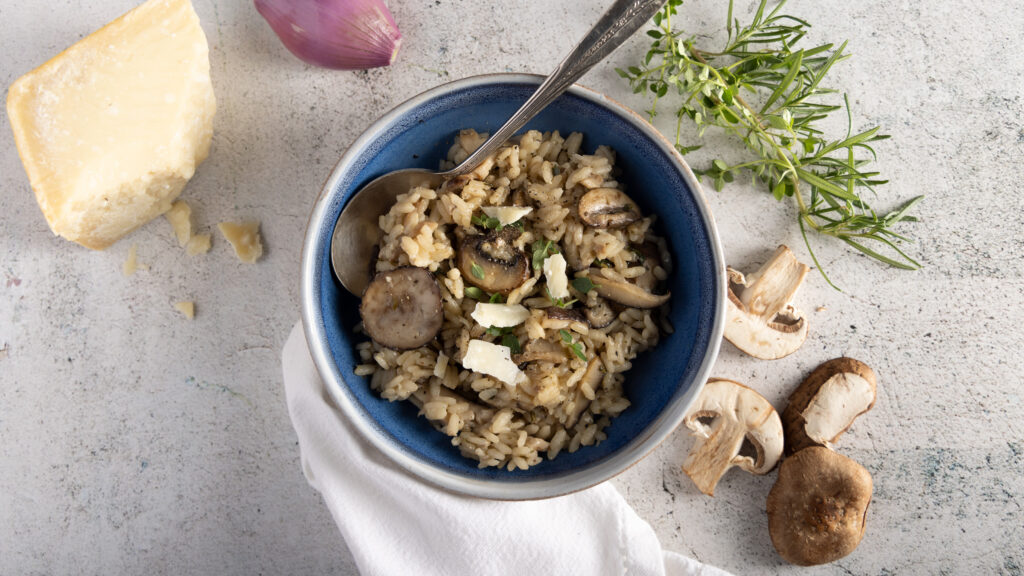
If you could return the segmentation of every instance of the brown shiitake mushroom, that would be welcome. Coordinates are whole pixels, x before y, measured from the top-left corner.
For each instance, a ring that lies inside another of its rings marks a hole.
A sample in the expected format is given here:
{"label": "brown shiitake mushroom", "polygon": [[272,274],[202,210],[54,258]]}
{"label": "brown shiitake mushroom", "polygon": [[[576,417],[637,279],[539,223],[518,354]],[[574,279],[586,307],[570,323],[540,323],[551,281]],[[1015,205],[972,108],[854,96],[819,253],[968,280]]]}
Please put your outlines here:
{"label": "brown shiitake mushroom", "polygon": [[782,415],[786,444],[786,454],[792,454],[810,446],[830,447],[851,425],[855,419],[872,408],[875,402],[877,385],[875,375],[869,366],[855,359],[843,357],[831,360],[817,367],[789,397],[789,402]]}
{"label": "brown shiitake mushroom", "polygon": [[612,188],[596,188],[589,191],[580,198],[578,205],[578,211],[580,219],[589,226],[601,228],[619,228],[635,222],[641,218],[641,214],[637,205],[622,191]]}
{"label": "brown shiitake mushroom", "polygon": [[506,227],[499,231],[493,231],[485,235],[470,235],[461,240],[458,252],[458,267],[464,280],[490,293],[500,293],[506,295],[530,278],[530,268],[526,254],[513,244],[519,232],[515,227]]}
{"label": "brown shiitake mushroom", "polygon": [[586,322],[586,317],[583,311],[576,309],[564,308],[556,306],[551,306],[543,309],[547,318],[555,320],[563,320],[573,322]]}
{"label": "brown shiitake mushroom", "polygon": [[394,270],[378,273],[364,291],[360,308],[364,328],[369,336],[380,345],[397,350],[418,348],[434,338],[443,324],[443,316],[440,289],[434,276],[425,269],[412,266],[406,266]]}
{"label": "brown shiitake mushroom", "polygon": [[873,485],[870,473],[862,466],[851,459],[819,446],[813,446],[800,451],[784,460],[779,470],[778,479],[769,494],[766,506],[772,543],[781,556],[790,563],[803,566],[819,565],[843,558],[855,549],[864,535],[866,514],[871,500]]}
{"label": "brown shiitake mushroom", "polygon": [[583,277],[591,279],[598,294],[607,299],[629,307],[642,309],[655,308],[664,304],[670,299],[671,293],[657,295],[647,291],[634,284],[625,281],[608,278],[596,270],[592,269],[576,273],[577,278]]}
{"label": "brown shiitake mushroom", "polygon": [[517,364],[523,364],[527,362],[542,361],[557,363],[564,362],[566,358],[564,347],[547,339],[542,338],[529,340],[523,347],[521,353],[512,355],[512,360]]}

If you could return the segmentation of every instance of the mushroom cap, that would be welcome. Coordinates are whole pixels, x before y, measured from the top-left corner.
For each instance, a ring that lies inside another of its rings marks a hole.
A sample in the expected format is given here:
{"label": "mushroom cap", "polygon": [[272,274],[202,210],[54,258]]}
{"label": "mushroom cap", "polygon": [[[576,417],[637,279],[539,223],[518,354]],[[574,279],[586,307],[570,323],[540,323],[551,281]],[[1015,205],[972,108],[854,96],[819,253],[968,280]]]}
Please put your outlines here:
{"label": "mushroom cap", "polygon": [[[765,474],[776,465],[783,452],[783,432],[780,417],[769,401],[754,390],[734,381],[714,378],[708,381],[701,394],[684,419],[684,424],[693,431],[696,441],[683,465],[684,471],[703,493],[712,496],[718,481],[729,469],[735,466],[754,474]],[[756,458],[740,454],[745,439],[756,449]],[[702,423],[701,418],[714,418],[709,424]]]}
{"label": "mushroom cap", "polygon": [[511,227],[505,227],[501,232],[493,231],[487,234],[466,236],[460,243],[457,258],[457,264],[464,281],[490,293],[498,292],[506,295],[530,278],[530,267],[525,253],[514,245],[516,230]]}
{"label": "mushroom cap", "polygon": [[576,278],[590,278],[594,283],[594,289],[602,298],[633,308],[643,309],[656,308],[668,302],[671,297],[671,293],[657,295],[647,291],[635,284],[625,281],[607,277],[598,269],[593,268],[576,273]]}
{"label": "mushroom cap", "polygon": [[612,188],[596,188],[589,191],[581,197],[578,203],[578,213],[581,220],[589,226],[603,228],[616,228],[625,226],[642,218],[639,208],[627,195],[620,190]]}
{"label": "mushroom cap", "polygon": [[790,563],[803,566],[819,565],[837,560],[851,553],[858,545],[864,535],[866,514],[871,498],[873,486],[870,473],[860,464],[827,448],[813,446],[799,452],[783,461],[777,481],[769,493],[766,505],[771,540],[778,553]]}
{"label": "mushroom cap", "polygon": [[367,334],[380,345],[397,350],[415,349],[435,338],[443,323],[443,315],[440,290],[435,277],[425,269],[412,266],[406,266],[377,274],[364,291],[360,307],[360,315]]}
{"label": "mushroom cap", "polygon": [[729,283],[727,303],[727,320],[723,337],[744,352],[759,359],[779,359],[792,353],[802,345],[807,335],[807,323],[802,313],[789,304],[810,269],[798,261],[788,247],[780,245],[770,260],[755,272],[747,276],[731,268],[727,269]]}
{"label": "mushroom cap", "polygon": [[826,362],[817,367],[792,393],[782,416],[786,439],[786,454],[792,454],[810,446],[820,446],[831,447],[850,426],[857,417],[871,409],[875,403],[877,387],[875,374],[867,364],[851,358],[841,357]]}

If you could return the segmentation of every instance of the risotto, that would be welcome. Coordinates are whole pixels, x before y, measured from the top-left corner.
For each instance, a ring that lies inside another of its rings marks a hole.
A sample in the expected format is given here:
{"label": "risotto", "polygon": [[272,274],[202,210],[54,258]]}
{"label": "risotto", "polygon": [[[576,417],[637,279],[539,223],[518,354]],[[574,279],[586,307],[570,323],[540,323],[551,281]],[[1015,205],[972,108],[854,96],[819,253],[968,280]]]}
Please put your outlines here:
{"label": "risotto", "polygon": [[[605,440],[604,428],[630,405],[623,391],[625,376],[637,354],[656,345],[662,332],[672,331],[666,317],[669,295],[662,290],[672,263],[664,240],[652,232],[653,215],[644,216],[616,181],[615,152],[602,145],[589,155],[581,150],[583,134],[526,132],[497,151],[472,173],[445,183],[438,189],[417,187],[402,195],[379,221],[381,233],[375,278],[362,297],[360,329],[372,339],[356,345],[361,360],[355,374],[369,376],[372,388],[388,401],[408,401],[464,455],[487,466],[522,469]],[[459,164],[486,139],[486,135],[463,129],[449,151],[444,170]]]}

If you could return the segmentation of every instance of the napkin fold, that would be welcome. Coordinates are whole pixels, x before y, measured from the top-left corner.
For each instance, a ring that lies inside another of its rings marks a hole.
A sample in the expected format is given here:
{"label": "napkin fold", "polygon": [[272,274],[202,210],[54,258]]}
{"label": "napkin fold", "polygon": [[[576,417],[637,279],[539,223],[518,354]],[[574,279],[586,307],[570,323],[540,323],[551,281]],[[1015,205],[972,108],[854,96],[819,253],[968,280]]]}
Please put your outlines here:
{"label": "napkin fold", "polygon": [[503,502],[456,495],[419,480],[397,466],[360,436],[333,404],[317,372],[300,323],[292,331],[283,351],[283,370],[288,409],[299,440],[302,468],[309,483],[322,495],[363,575],[564,575],[611,575],[720,576],[728,573],[675,553],[663,550],[651,526],[641,519],[609,482],[569,495],[539,501]]}

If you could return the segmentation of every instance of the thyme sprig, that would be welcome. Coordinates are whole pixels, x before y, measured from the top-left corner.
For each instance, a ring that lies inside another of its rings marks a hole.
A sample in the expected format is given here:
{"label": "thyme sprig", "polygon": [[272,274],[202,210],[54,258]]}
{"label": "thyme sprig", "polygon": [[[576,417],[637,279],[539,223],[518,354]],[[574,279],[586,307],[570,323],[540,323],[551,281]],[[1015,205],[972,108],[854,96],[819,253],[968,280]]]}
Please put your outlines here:
{"label": "thyme sprig", "polygon": [[[715,52],[696,47],[695,36],[673,28],[671,20],[684,0],[670,0],[653,19],[654,28],[646,32],[654,40],[640,65],[616,70],[639,93],[650,93],[653,97],[649,113],[652,118],[658,113],[657,105],[671,94],[676,110],[675,148],[684,155],[701,147],[682,143],[682,124],[685,117],[693,122],[700,138],[711,125],[740,138],[751,157],[733,164],[717,158],[698,174],[711,180],[716,191],[745,171],[751,175],[752,183],[762,182],[778,201],[790,196],[797,203],[799,228],[813,260],[827,282],[834,286],[816,258],[807,233],[808,229],[836,238],[872,258],[902,269],[918,269],[921,265],[898,246],[908,238],[892,230],[901,221],[917,221],[909,212],[924,196],[916,196],[889,213],[877,213],[862,196],[863,189],[876,195],[875,188],[888,182],[867,167],[876,156],[871,144],[889,138],[874,127],[854,134],[849,102],[844,94],[842,106],[821,99],[838,91],[823,86],[822,82],[833,65],[847,58],[846,45],[823,44],[809,49],[796,47],[810,26],[806,21],[780,12],[787,0],[781,0],[769,9],[768,0],[761,0],[750,24],[743,26],[733,16],[733,1],[728,5],[726,46]],[[847,132],[842,139],[828,139],[819,126],[830,114],[846,108]]]}

